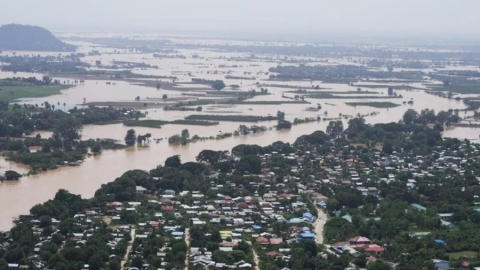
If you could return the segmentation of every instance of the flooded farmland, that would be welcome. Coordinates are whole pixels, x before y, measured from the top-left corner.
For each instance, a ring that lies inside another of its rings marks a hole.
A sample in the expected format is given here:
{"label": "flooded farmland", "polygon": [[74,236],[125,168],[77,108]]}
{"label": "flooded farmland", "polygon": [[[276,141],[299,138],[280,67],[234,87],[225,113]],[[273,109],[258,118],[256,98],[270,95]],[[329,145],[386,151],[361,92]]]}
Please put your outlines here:
{"label": "flooded farmland", "polygon": [[[277,55],[260,55],[251,58],[251,53],[227,52],[202,49],[179,49],[162,57],[153,57],[152,53],[145,53],[100,46],[85,42],[76,42],[80,47],[79,52],[87,54],[82,60],[94,66],[97,61],[106,66],[118,65],[122,62],[142,63],[156,68],[125,68],[136,74],[162,77],[158,79],[143,79],[158,82],[161,87],[142,86],[137,79],[125,79],[66,76],[53,75],[53,78],[74,85],[60,94],[39,98],[24,98],[19,103],[34,104],[65,104],[58,109],[65,110],[87,105],[109,105],[121,107],[132,107],[147,113],[146,119],[173,121],[194,114],[227,114],[265,116],[276,115],[278,111],[284,112],[286,120],[292,121],[296,118],[322,118],[322,120],[295,125],[291,130],[275,130],[276,121],[254,123],[271,128],[262,133],[216,140],[200,141],[183,146],[170,146],[165,138],[181,133],[182,129],[188,129],[190,134],[207,137],[237,130],[240,125],[252,125],[252,123],[232,122],[222,122],[214,126],[195,126],[167,124],[159,128],[133,127],[138,134],[151,133],[152,138],[163,138],[158,143],[153,141],[144,147],[131,147],[120,150],[106,150],[100,155],[88,157],[81,166],[63,167],[36,175],[23,177],[20,181],[0,183],[0,230],[10,229],[12,217],[25,213],[34,205],[52,198],[58,189],[65,189],[88,198],[102,185],[113,180],[125,171],[134,169],[149,170],[164,162],[171,155],[180,155],[182,161],[192,161],[202,149],[229,150],[239,144],[256,144],[264,146],[276,141],[294,142],[297,137],[319,130],[325,131],[330,119],[339,118],[347,127],[349,118],[362,115],[369,124],[396,122],[400,120],[407,109],[421,110],[428,108],[437,111],[452,109],[464,110],[466,106],[462,101],[435,96],[425,92],[426,86],[421,83],[399,82],[388,83],[389,87],[407,85],[416,89],[395,91],[399,98],[388,98],[387,87],[380,87],[386,83],[374,82],[362,82],[361,92],[355,84],[326,83],[314,80],[270,81],[269,69],[280,65],[291,65],[284,62],[287,58]],[[180,101],[194,101],[217,98],[210,87],[203,84],[192,84],[192,78],[201,78],[207,80],[223,80],[226,85],[225,92],[234,89],[243,91],[268,89],[269,95],[257,95],[248,101],[287,101],[295,99],[294,91],[300,88],[310,90],[317,86],[330,93],[337,94],[344,98],[305,98],[306,103],[292,104],[204,104],[201,112],[183,111],[166,111],[162,109],[165,104]],[[108,138],[123,141],[129,127],[119,124],[105,125],[87,125],[83,127],[82,139]],[[478,139],[480,129],[462,128],[446,129],[443,134],[448,137]],[[309,60],[309,65],[332,65],[353,63],[353,59],[302,57]],[[351,106],[346,103],[388,101],[399,106],[388,108],[378,108],[367,106]],[[2,172],[11,169],[21,173],[29,172],[26,166],[1,159],[0,164]],[[17,72],[0,72],[0,78],[19,77],[41,77],[45,74]],[[217,44],[225,41],[177,39],[173,41],[184,44]],[[43,137],[50,137],[50,132],[36,132]],[[472,113],[460,111],[459,116],[464,117]],[[12,55],[14,52],[4,51],[1,55]],[[87,55],[94,50],[98,51],[99,55]],[[24,55],[36,55],[38,52],[25,52]],[[452,70],[453,66],[445,66],[444,70]],[[471,66],[469,70],[477,70],[478,67]],[[365,91],[376,92],[367,96]],[[53,52],[41,55],[58,55]],[[176,77],[174,82],[169,77]],[[98,67],[90,70],[102,69]]]}

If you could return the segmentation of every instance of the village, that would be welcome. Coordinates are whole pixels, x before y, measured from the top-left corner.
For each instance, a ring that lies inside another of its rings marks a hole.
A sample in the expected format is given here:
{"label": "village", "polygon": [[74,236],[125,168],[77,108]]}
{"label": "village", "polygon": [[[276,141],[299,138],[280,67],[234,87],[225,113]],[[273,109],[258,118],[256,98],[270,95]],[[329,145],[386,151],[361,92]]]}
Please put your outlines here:
{"label": "village", "polygon": [[[234,147],[231,152],[206,150],[198,154],[197,162],[181,163],[179,156],[168,157],[164,165],[150,171],[129,171],[115,181],[101,187],[92,199],[86,200],[62,190],[50,201],[33,207],[30,214],[15,218],[16,227],[0,236],[0,252],[6,259],[0,262],[0,268],[20,269],[314,269],[414,269],[418,266],[433,269],[480,269],[476,254],[480,235],[477,230],[480,221],[479,178],[475,172],[479,169],[480,145],[454,139],[438,139],[423,155],[421,146],[408,149],[403,143],[422,145],[427,138],[418,139],[414,135],[423,131],[405,132],[403,136],[392,141],[392,146],[371,147],[359,142],[360,135],[381,128],[389,138],[389,124],[372,126],[352,121],[345,134],[355,132],[356,136],[348,135],[349,142],[335,134],[326,134],[320,131],[300,137],[293,145],[277,142],[269,146],[241,145]],[[394,124],[405,129],[412,128],[404,124]],[[442,198],[445,190],[451,195]]]}

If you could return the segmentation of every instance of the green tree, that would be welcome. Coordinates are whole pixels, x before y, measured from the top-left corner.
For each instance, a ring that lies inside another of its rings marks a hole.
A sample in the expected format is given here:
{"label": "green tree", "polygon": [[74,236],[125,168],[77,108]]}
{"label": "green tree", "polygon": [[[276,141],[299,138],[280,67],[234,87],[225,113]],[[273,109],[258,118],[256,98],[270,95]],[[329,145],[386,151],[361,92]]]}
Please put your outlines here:
{"label": "green tree", "polygon": [[403,122],[406,124],[411,124],[417,119],[419,115],[418,112],[412,109],[409,109],[404,113],[403,118]]}
{"label": "green tree", "polygon": [[291,122],[284,120],[279,120],[276,126],[277,131],[278,130],[285,129],[291,129],[292,125]]}
{"label": "green tree", "polygon": [[330,121],[328,127],[327,125],[326,133],[333,138],[339,138],[343,133],[344,128],[343,126],[343,122],[340,120],[336,120],[338,121]]}
{"label": "green tree", "polygon": [[394,149],[393,148],[393,143],[390,141],[385,141],[383,144],[382,151],[387,154],[392,154]]}
{"label": "green tree", "polygon": [[165,160],[165,167],[180,168],[180,167],[182,164],[179,155],[175,155],[170,157]]}
{"label": "green tree", "polygon": [[183,129],[181,133],[181,136],[183,140],[188,141],[190,137],[189,130],[187,129]]}
{"label": "green tree", "polygon": [[222,81],[224,80],[217,80],[213,82],[211,86],[212,86],[212,88],[219,91],[223,89],[226,86],[224,82]]}
{"label": "green tree", "polygon": [[100,254],[95,254],[88,260],[89,268],[89,269],[93,270],[97,270],[101,269],[101,268],[104,264],[104,262]]}
{"label": "green tree", "polygon": [[128,130],[126,135],[125,138],[125,143],[128,147],[129,146],[135,145],[136,139],[136,133],[134,129],[129,129],[131,130]]}

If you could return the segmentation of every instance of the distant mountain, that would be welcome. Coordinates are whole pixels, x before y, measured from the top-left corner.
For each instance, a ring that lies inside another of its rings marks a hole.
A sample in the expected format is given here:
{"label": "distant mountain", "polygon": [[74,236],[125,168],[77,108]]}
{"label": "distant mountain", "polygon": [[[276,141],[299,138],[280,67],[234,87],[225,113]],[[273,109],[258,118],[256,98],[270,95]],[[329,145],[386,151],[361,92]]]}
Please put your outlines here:
{"label": "distant mountain", "polygon": [[65,43],[56,38],[49,30],[36,26],[12,24],[0,26],[0,50],[5,50],[50,51],[75,51],[76,46]]}

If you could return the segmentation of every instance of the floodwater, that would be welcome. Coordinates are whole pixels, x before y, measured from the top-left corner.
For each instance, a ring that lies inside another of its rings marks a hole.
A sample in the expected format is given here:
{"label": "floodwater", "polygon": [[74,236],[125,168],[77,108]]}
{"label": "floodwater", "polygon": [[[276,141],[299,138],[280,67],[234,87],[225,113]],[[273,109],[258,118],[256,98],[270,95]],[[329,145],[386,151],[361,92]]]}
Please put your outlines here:
{"label": "floodwater", "polygon": [[[222,122],[216,126],[165,125],[158,129],[135,127],[137,134],[151,133],[153,138],[164,138],[158,143],[152,140],[146,147],[131,147],[126,149],[105,151],[97,156],[87,157],[84,163],[75,167],[64,167],[33,176],[23,177],[20,181],[0,183],[0,230],[8,230],[12,225],[12,218],[21,214],[26,214],[32,206],[52,198],[59,189],[66,189],[73,193],[90,198],[101,185],[112,181],[126,171],[134,169],[148,170],[164,163],[165,159],[173,155],[180,155],[183,162],[193,161],[198,153],[203,149],[222,150],[230,150],[238,144],[257,144],[263,146],[279,141],[293,143],[297,137],[319,130],[325,130],[329,120],[322,121],[300,124],[287,131],[269,130],[263,133],[229,138],[221,140],[206,140],[183,146],[170,146],[165,138],[179,133],[185,128],[189,130],[190,136],[197,135],[201,137],[214,136],[223,132],[232,132],[242,124],[249,126],[255,124],[270,127],[274,126],[275,122],[244,123],[236,122]],[[293,85],[308,89],[315,84],[329,89],[324,91],[356,91],[356,86],[305,81],[275,82],[267,81],[269,68],[279,63],[228,59],[248,57],[244,54],[198,50],[180,50],[178,54],[184,54],[188,59],[156,59],[150,54],[138,54],[123,51],[119,54],[112,54],[113,48],[96,47],[91,44],[80,43],[80,52],[88,52],[94,49],[109,53],[98,56],[88,56],[83,60],[93,63],[97,60],[101,60],[103,64],[111,64],[115,60],[143,63],[158,66],[158,69],[134,69],[133,72],[148,75],[178,76],[178,82],[191,82],[191,76],[208,79],[223,79],[227,85],[238,84],[242,90],[258,89],[254,83]],[[404,112],[409,108],[419,111],[428,107],[437,111],[450,109],[461,109],[465,107],[463,102],[441,98],[427,94],[422,91],[411,91],[401,90],[396,92],[404,97],[399,99],[364,99],[359,101],[388,101],[399,104],[399,107],[386,109],[346,106],[346,102],[359,102],[353,95],[351,99],[306,99],[310,104],[258,105],[211,105],[203,106],[202,114],[212,113],[254,115],[276,115],[277,111],[285,111],[287,120],[307,117],[336,118],[342,115],[356,116],[378,113],[365,119],[370,124],[396,121],[400,120]],[[86,102],[103,101],[133,101],[137,95],[142,99],[159,98],[165,93],[170,98],[184,98],[181,91],[170,91],[134,85],[118,80],[115,85],[106,85],[105,81],[86,80],[84,84],[73,87],[57,95],[41,98],[22,100],[27,103],[38,104],[47,101],[52,104],[66,103],[66,110],[82,104],[85,98]],[[83,139],[110,138],[122,141],[129,127],[118,124],[102,126],[86,125],[83,130]],[[197,112],[166,111],[151,108],[146,110],[148,119],[176,120]],[[295,93],[285,93],[296,89],[273,87],[266,87],[271,95],[256,97],[252,100],[262,101],[269,100],[288,100],[281,95],[293,98]],[[445,136],[476,139],[480,133],[480,129],[455,128],[444,132]],[[0,173],[10,169],[23,173],[28,171],[28,167],[0,159]],[[16,76],[42,76],[42,74],[0,72],[0,78]],[[256,77],[256,80],[247,80],[225,79],[226,74],[237,76]],[[386,96],[386,89],[363,89],[377,92],[382,96]],[[317,103],[323,107],[319,112],[306,111],[310,107],[317,107]],[[403,101],[414,100],[414,105],[403,105]],[[346,61],[343,59],[330,59],[329,64],[338,61]],[[51,135],[47,132],[38,132],[45,138]],[[349,119],[342,119],[346,128]],[[61,78],[61,80],[74,80],[71,78]],[[38,54],[32,51],[25,54]],[[419,83],[412,86],[422,87]]]}

